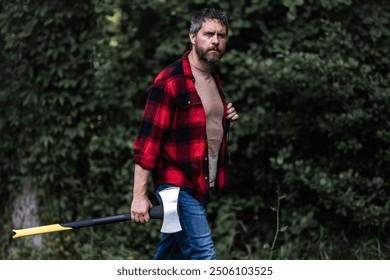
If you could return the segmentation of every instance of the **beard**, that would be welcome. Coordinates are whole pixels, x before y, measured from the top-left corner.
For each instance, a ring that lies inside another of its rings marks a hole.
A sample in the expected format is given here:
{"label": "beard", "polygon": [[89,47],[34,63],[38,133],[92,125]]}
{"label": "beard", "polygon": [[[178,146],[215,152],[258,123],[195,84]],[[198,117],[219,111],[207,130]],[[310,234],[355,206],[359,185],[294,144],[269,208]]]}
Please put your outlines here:
{"label": "beard", "polygon": [[[214,64],[220,60],[223,57],[224,53],[225,52],[219,49],[218,48],[218,47],[207,49],[206,50],[198,47],[197,45],[194,45],[195,49],[195,51],[199,59],[200,60],[205,62],[208,64]],[[214,51],[216,52],[211,52]]]}

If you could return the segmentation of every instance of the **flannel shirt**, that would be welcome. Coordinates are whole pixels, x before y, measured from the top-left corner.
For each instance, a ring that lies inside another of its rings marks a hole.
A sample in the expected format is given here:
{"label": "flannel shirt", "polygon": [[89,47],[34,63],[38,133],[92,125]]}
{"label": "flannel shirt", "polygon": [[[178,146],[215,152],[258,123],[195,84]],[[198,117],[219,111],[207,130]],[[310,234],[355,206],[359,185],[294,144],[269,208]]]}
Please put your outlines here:
{"label": "flannel shirt", "polygon": [[[189,51],[187,51],[182,58],[171,64],[158,74],[149,90],[144,112],[137,137],[134,144],[134,162],[144,168],[152,171],[153,184],[155,189],[162,184],[170,184],[183,188],[200,201],[209,201],[210,193],[207,137],[206,132],[206,119],[204,109],[200,98],[196,91],[188,57]],[[224,133],[219,154],[215,187],[218,194],[225,190],[227,185],[227,170],[229,160],[227,150],[227,135],[229,124],[226,118],[227,112],[226,103],[219,78],[213,69],[212,75],[218,87],[224,107],[223,123]]]}

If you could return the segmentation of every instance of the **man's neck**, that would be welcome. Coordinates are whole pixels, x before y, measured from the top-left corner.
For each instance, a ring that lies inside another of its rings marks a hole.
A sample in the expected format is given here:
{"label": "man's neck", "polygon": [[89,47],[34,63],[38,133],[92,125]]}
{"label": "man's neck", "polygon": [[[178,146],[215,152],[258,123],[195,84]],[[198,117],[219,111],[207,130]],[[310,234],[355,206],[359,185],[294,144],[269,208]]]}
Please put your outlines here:
{"label": "man's neck", "polygon": [[192,65],[202,71],[210,73],[212,68],[212,65],[199,59],[194,49],[192,49],[189,54],[188,57],[191,64]]}

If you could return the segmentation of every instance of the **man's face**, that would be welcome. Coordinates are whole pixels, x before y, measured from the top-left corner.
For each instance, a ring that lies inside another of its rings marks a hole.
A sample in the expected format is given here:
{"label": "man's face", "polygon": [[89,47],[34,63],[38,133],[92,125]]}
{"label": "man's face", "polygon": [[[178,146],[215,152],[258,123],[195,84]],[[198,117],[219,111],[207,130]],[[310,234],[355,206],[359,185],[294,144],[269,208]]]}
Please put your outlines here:
{"label": "man's face", "polygon": [[190,39],[194,49],[199,59],[209,64],[219,61],[225,52],[226,48],[227,36],[227,32],[226,27],[222,25],[219,21],[215,20],[207,20],[202,23],[201,29],[196,33],[198,34],[190,33]]}

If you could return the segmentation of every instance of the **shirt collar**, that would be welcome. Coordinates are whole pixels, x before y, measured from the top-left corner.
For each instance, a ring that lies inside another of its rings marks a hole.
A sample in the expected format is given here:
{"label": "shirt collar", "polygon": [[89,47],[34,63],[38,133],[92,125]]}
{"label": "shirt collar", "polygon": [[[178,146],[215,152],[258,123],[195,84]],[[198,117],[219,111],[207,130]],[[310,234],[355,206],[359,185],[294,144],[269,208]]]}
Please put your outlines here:
{"label": "shirt collar", "polygon": [[[190,64],[188,56],[190,52],[190,50],[187,50],[183,55],[182,57],[183,69],[184,76],[191,79],[194,79],[194,77],[192,73]],[[211,70],[211,75],[214,77],[215,72],[213,67]]]}
{"label": "shirt collar", "polygon": [[182,58],[183,68],[183,72],[185,77],[193,79],[194,78],[192,73],[188,56],[190,52],[188,49],[183,55]]}

